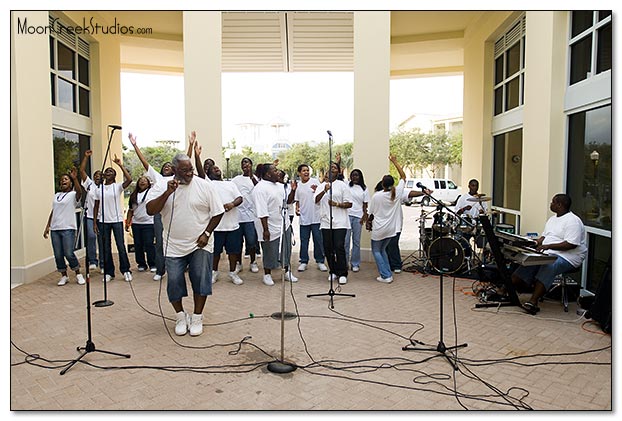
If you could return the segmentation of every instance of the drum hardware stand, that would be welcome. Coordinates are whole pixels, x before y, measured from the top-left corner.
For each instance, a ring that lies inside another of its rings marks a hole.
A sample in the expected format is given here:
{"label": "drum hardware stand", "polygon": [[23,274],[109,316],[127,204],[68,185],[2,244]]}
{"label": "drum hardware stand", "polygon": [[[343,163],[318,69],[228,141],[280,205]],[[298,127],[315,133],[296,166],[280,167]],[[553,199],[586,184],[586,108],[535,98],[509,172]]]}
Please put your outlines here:
{"label": "drum hardware stand", "polygon": [[425,230],[425,222],[426,218],[431,212],[425,212],[422,203],[421,208],[421,216],[417,219],[419,222],[419,248],[415,250],[409,255],[404,259],[404,262],[412,257],[414,261],[411,266],[408,267],[409,269],[413,267],[420,271],[421,273],[425,273],[429,271],[428,268],[430,261],[426,251],[423,246],[424,246],[423,242],[426,237]]}
{"label": "drum hardware stand", "polygon": [[[459,370],[455,360],[448,355],[446,351],[466,347],[467,343],[447,347],[443,340],[443,289],[443,276],[445,272],[442,267],[438,270],[440,274],[439,279],[439,315],[439,341],[436,348],[428,348],[418,347],[412,339],[410,344],[402,347],[402,351],[422,351],[437,352],[441,354],[449,363],[455,371]],[[437,203],[437,210],[441,215],[441,233],[442,231],[443,221],[442,217],[443,207],[449,210],[444,204],[428,194],[428,197]],[[436,254],[435,256],[427,256],[431,261],[434,257],[438,261],[443,255],[441,248],[441,252]],[[423,191],[426,187],[421,187]]]}

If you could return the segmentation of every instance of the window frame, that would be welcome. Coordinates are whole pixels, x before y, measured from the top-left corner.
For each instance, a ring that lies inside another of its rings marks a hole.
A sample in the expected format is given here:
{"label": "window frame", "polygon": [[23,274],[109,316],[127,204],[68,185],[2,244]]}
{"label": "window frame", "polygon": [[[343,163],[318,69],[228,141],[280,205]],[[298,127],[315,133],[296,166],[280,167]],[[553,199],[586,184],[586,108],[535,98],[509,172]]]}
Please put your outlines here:
{"label": "window frame", "polygon": [[[569,87],[581,83],[606,72],[611,72],[611,68],[597,73],[599,37],[599,30],[608,25],[612,25],[612,13],[599,21],[599,9],[592,12],[592,25],[573,37],[572,34],[572,28],[573,10],[568,17],[568,69],[567,82]],[[590,69],[586,77],[573,83],[571,82],[572,66],[572,47],[582,41],[591,35],[591,46]]]}

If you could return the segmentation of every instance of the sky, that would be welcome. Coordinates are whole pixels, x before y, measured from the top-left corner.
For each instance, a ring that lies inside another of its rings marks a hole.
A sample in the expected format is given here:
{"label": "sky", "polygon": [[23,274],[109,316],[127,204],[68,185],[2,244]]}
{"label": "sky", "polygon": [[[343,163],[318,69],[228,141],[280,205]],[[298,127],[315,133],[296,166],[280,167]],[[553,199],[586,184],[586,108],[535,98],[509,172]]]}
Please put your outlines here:
{"label": "sky", "polygon": [[[311,140],[327,141],[326,130],[331,130],[335,143],[351,142],[353,138],[353,72],[318,72],[314,73],[223,73],[222,78],[222,98],[223,138],[226,141],[234,137],[236,123],[267,123],[275,121],[289,122],[290,143],[296,143]],[[185,140],[183,76],[130,73],[126,72],[121,75],[123,138],[128,147],[127,133],[131,132],[136,135],[140,146],[153,146],[156,140]],[[390,130],[394,131],[398,124],[413,114],[462,115],[463,76],[445,76],[430,78],[396,79],[390,81]]]}

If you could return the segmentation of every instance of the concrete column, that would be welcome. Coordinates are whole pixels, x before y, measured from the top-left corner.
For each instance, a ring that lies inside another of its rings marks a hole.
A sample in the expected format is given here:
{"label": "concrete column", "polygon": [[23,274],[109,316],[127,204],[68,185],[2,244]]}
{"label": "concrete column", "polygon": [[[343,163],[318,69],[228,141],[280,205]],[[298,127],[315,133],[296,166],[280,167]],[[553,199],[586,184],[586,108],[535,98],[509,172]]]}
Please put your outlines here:
{"label": "concrete column", "polygon": [[[50,212],[54,191],[53,144],[52,139],[52,118],[50,94],[49,35],[33,33],[20,33],[18,26],[26,23],[32,27],[48,27],[48,12],[43,11],[11,12],[11,100],[10,194],[11,283],[16,284],[33,280],[54,270],[54,265],[50,240],[45,240],[42,235]],[[10,219],[7,214],[5,220]]]}
{"label": "concrete column", "polygon": [[[565,116],[563,108],[564,91],[566,83],[567,19],[567,12],[535,11],[526,14],[525,98],[523,116],[523,159],[521,207],[521,231],[541,232],[545,222],[551,214],[548,206],[553,195],[563,192],[565,176],[565,156],[559,152],[565,150]],[[534,189],[529,186],[539,186]]]}
{"label": "concrete column", "polygon": [[213,158],[223,169],[225,164],[221,160],[222,136],[221,66],[221,36],[222,29],[221,12],[205,11],[184,11],[183,16],[184,81],[185,105],[185,118],[186,136],[192,131],[196,131],[198,140],[202,146],[202,159]]}
{"label": "concrete column", "polygon": [[[353,165],[363,171],[370,194],[378,180],[389,171],[389,119],[390,43],[391,13],[387,11],[372,12],[371,11],[354,12],[354,128]],[[370,235],[365,229],[362,238],[362,258],[368,261],[374,260],[370,252]]]}

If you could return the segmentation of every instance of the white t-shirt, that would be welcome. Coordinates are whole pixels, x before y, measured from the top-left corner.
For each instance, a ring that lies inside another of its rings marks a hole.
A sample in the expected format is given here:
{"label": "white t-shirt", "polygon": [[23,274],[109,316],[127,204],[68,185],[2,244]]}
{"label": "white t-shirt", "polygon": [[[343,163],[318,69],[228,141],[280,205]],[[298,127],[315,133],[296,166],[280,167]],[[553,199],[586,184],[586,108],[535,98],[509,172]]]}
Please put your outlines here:
{"label": "white t-shirt", "polygon": [[263,226],[261,222],[261,218],[268,217],[268,227],[270,235],[270,241],[277,239],[281,235],[282,231],[286,231],[290,224],[289,216],[285,215],[285,226],[283,229],[283,220],[282,211],[286,190],[282,183],[276,183],[262,179],[255,187],[252,193],[255,208],[257,217],[255,221],[255,226],[258,236],[259,241],[264,241],[263,236]]}
{"label": "white t-shirt", "polygon": [[404,189],[401,196],[401,201],[400,205],[397,210],[398,214],[396,221],[396,234],[401,233],[403,226],[403,210],[401,205],[402,203],[406,203],[410,200],[409,195],[412,190],[413,189]]}
{"label": "white t-shirt", "polygon": [[587,249],[585,241],[585,228],[580,218],[570,211],[559,217],[555,215],[550,218],[546,223],[542,236],[545,237],[543,241],[543,245],[559,243],[564,241],[577,246],[573,249],[564,251],[556,250],[545,250],[545,253],[560,256],[577,268],[583,261],[587,254]]}
{"label": "white t-shirt", "polygon": [[158,183],[162,181],[166,181],[166,182],[173,178],[173,176],[166,176],[166,177],[162,175],[158,172],[150,165],[149,165],[147,170],[145,173],[150,180],[152,181],[152,185]]}
{"label": "white t-shirt", "polygon": [[[236,198],[241,197],[241,194],[236,185],[236,184],[231,181],[227,181],[211,180],[213,185],[217,192],[223,204],[233,202]],[[230,210],[225,212],[220,222],[214,231],[236,231],[239,227],[239,216],[238,207],[233,208]]]}
{"label": "white t-shirt", "polygon": [[149,195],[151,188],[141,192],[137,193],[137,203],[134,204],[132,208],[133,209],[133,213],[132,224],[153,224],[154,220],[153,216],[147,214],[146,207],[147,199]]}
{"label": "white t-shirt", "polygon": [[[165,257],[181,257],[186,256],[198,249],[197,240],[205,230],[212,218],[224,212],[223,204],[212,182],[195,176],[189,184],[180,184],[174,193],[170,195],[160,213],[162,217],[163,229],[163,245]],[[148,202],[160,196],[166,189],[167,183],[159,183],[156,187],[151,189],[146,202]],[[213,253],[213,234],[204,249]]]}
{"label": "white t-shirt", "polygon": [[75,210],[79,205],[79,203],[76,197],[76,192],[72,190],[68,192],[60,192],[55,194],[52,204],[52,217],[50,225],[50,231],[61,230],[76,230],[77,228]]}
{"label": "white t-shirt", "polygon": [[370,215],[374,215],[372,226],[371,239],[377,241],[395,236],[397,232],[399,212],[402,200],[402,196],[404,191],[404,180],[400,180],[396,188],[395,200],[391,200],[391,191],[386,192],[382,191],[375,192],[371,199],[368,212]]}
{"label": "white t-shirt", "polygon": [[363,203],[369,203],[370,199],[369,191],[367,188],[363,191],[362,187],[356,184],[351,185],[353,186],[348,186],[350,193],[352,201],[352,207],[348,209],[349,216],[354,216],[359,218],[363,218]]}
{"label": "white t-shirt", "polygon": [[91,178],[87,176],[87,178],[81,183],[83,187],[86,191],[86,198],[85,202],[86,214],[87,218],[93,219],[94,215],[94,203],[97,196],[98,187]]}
{"label": "white t-shirt", "polygon": [[314,199],[315,192],[320,184],[320,182],[315,178],[310,178],[306,183],[298,182],[297,188],[295,194],[294,200],[299,202],[300,216],[300,225],[308,225],[320,223],[320,209],[319,204],[315,204]]}
{"label": "white t-shirt", "polygon": [[474,218],[478,218],[483,205],[485,213],[488,209],[488,206],[486,202],[477,202],[469,201],[466,199],[478,198],[468,193],[462,195],[461,195],[456,204],[454,209],[457,212],[462,208],[470,205],[472,207],[470,210],[466,210],[461,214],[470,216]]}
{"label": "white t-shirt", "polygon": [[[237,207],[238,211],[239,221],[241,223],[254,222],[255,218],[255,211],[252,196],[252,192],[255,186],[251,178],[242,175],[238,175],[231,180],[237,187],[244,201]],[[256,177],[253,174],[252,177]]]}
{"label": "white t-shirt", "polygon": [[[331,210],[332,208],[332,229],[351,229],[348,212],[348,209],[334,206],[331,207],[328,202],[331,197],[331,190],[329,189],[319,201],[320,207],[320,229],[327,229],[331,228],[330,222]],[[346,183],[340,180],[335,180],[332,184],[332,200],[341,203],[345,202],[352,203],[352,199],[349,188]],[[326,183],[322,183],[316,190],[314,198],[320,195],[325,189]]]}
{"label": "white t-shirt", "polygon": [[[102,214],[103,212],[104,223],[112,223],[123,222],[124,218],[123,209],[120,200],[124,190],[122,182],[106,185],[101,183],[98,187],[96,199],[99,201],[98,217],[98,221],[102,222]],[[102,200],[102,189],[104,195]]]}

